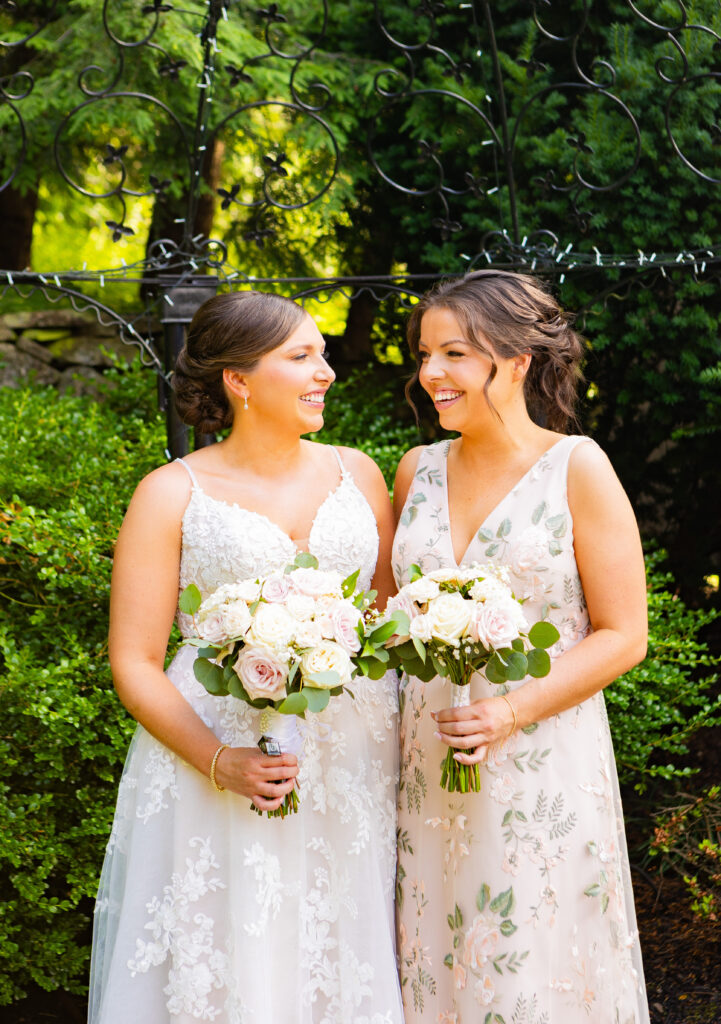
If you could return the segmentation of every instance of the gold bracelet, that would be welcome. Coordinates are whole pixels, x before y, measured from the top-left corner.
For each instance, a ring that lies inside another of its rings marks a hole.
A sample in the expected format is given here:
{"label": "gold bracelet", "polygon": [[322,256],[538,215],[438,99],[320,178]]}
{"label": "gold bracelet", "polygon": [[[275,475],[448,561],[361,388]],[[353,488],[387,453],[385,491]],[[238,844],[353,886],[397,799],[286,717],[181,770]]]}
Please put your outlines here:
{"label": "gold bracelet", "polygon": [[222,744],[216,751],[213,757],[209,774],[210,781],[217,792],[222,792],[226,788],[218,784],[215,775],[217,762],[220,755],[228,746],[228,744]]}
{"label": "gold bracelet", "polygon": [[507,738],[510,738],[516,731],[518,727],[518,721],[516,711],[512,703],[507,695],[500,695],[502,699],[506,702],[510,709],[512,713],[513,717],[513,724]]}

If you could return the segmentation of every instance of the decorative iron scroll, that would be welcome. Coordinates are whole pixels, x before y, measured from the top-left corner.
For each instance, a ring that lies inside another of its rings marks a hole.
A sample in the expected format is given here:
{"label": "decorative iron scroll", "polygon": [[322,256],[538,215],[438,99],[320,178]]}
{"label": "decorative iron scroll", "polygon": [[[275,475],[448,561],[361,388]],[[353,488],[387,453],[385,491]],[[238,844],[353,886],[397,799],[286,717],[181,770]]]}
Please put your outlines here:
{"label": "decorative iron scroll", "polygon": [[[98,285],[120,279],[139,282],[145,304],[163,319],[172,289],[211,274],[223,287],[263,281],[300,296],[418,294],[430,278],[479,266],[537,269],[557,277],[605,269],[647,280],[674,267],[703,276],[721,264],[721,244],[667,251],[607,251],[591,229],[599,197],[631,188],[649,139],[675,163],[675,173],[690,175],[715,191],[721,183],[721,38],[718,24],[698,25],[680,0],[666,23],[653,16],[660,6],[647,0],[614,4],[621,35],[658,54],[653,71],[656,114],[637,104],[627,62],[600,42],[598,10],[591,0],[534,0],[517,6],[526,16],[524,39],[507,37],[509,22],[519,23],[520,13],[485,0],[358,0],[353,4],[287,0],[260,7],[236,0],[110,0],[74,10],[75,27],[95,24],[93,56],[80,54],[71,83],[65,66],[67,11],[58,1],[0,0],[0,189],[23,188],[43,160],[73,200],[101,205],[121,263],[122,244],[136,232],[132,214],[139,202],[175,212],[173,231],[151,243],[141,261],[108,269],[51,268],[21,273],[0,269],[0,299],[9,289],[40,290],[50,299],[63,297],[117,324],[124,340],[140,347],[146,361],[167,378],[150,334],[97,296]],[[445,262],[403,274],[355,275],[252,274],[248,244],[261,254],[273,245],[288,251],[289,214],[318,209],[350,187],[342,172],[353,146],[356,168],[365,145],[365,175],[400,215],[405,211],[438,246]],[[353,24],[364,26],[369,53],[348,58]],[[217,205],[213,230],[197,229],[203,206],[213,196]],[[580,130],[580,114],[593,109],[597,134]],[[47,83],[61,83],[66,110]],[[691,126],[682,122],[681,108],[697,117]],[[564,215],[549,215],[551,201]]]}

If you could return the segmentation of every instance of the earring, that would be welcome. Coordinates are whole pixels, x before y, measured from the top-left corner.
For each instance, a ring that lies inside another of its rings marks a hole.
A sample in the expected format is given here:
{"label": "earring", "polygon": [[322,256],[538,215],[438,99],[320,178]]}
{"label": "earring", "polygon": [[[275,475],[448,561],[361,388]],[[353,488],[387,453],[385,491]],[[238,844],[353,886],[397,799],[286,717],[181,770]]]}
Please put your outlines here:
{"label": "earring", "polygon": [[247,394],[244,398],[244,410],[247,411],[248,409],[248,398]]}

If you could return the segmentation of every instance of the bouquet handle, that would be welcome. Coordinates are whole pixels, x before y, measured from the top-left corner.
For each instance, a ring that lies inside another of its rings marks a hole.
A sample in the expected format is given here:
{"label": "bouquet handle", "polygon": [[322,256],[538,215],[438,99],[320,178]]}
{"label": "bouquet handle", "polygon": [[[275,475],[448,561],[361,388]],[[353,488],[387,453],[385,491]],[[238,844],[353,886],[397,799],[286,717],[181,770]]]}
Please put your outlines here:
{"label": "bouquet handle", "polygon": [[[458,752],[458,748],[449,747],[442,765],[441,786],[450,792],[478,792],[481,788],[479,764],[469,765],[461,764],[454,759],[454,754]],[[467,684],[461,685],[450,682],[451,708],[469,707],[470,703],[470,680]]]}

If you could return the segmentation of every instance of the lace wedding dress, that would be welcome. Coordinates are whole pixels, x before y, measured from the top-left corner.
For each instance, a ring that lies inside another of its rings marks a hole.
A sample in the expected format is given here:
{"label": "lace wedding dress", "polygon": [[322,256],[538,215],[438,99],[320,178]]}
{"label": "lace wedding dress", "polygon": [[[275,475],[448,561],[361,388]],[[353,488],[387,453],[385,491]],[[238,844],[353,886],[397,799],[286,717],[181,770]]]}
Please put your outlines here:
{"label": "lace wedding dress", "polygon": [[[186,1024],[205,1020],[223,1024],[401,1024],[402,1016],[393,935],[397,761],[397,688],[394,674],[379,681],[354,680],[353,695],[333,699],[325,711],[300,722],[300,812],[282,820],[257,816],[244,796],[215,791],[209,781],[138,726],[127,757],[98,894],[94,927],[89,1024]],[[180,589],[194,581],[205,595],[223,583],[280,570],[296,556],[295,544],[271,519],[205,495],[192,476],[192,493],[183,517]],[[317,510],[308,545],[322,567],[348,574],[360,566],[359,586],[368,589],[377,558],[378,536],[373,511],[340,462],[341,481]],[[193,676],[194,650],[183,647],[167,670],[169,678],[223,744],[254,747],[260,735],[259,713],[236,699],[211,697]],[[181,631],[190,633],[190,621],[179,613]]]}
{"label": "lace wedding dress", "polygon": [[[440,788],[440,767],[447,748],[434,737],[436,727],[429,713],[450,706],[449,683],[438,678],[426,685],[410,677],[401,692],[401,766],[399,822],[399,956],[407,1024],[649,1024],[616,770],[603,693],[514,735],[481,768],[481,792],[461,795]],[[556,625],[562,637],[550,654],[557,656],[588,635],[590,625],[573,548],[573,524],[567,499],[567,467],[572,450],[588,438],[566,436],[544,454],[481,524],[461,561],[506,565],[515,595],[523,600],[529,623],[545,617]],[[447,474],[448,440],[422,451],[394,541],[394,572],[399,586],[405,584],[413,562],[426,571],[455,565],[448,509]],[[471,682],[471,700],[505,692],[477,674]]]}

